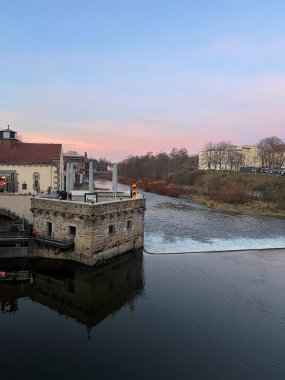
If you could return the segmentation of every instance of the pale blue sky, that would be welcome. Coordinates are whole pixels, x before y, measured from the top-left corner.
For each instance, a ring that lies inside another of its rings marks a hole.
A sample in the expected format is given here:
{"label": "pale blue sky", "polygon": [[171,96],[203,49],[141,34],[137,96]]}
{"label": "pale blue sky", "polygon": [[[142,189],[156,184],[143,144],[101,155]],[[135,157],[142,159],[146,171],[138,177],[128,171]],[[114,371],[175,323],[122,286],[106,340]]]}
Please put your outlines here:
{"label": "pale blue sky", "polygon": [[278,0],[203,1],[179,0],[65,1],[0,0],[0,128],[9,124],[21,134],[25,141],[63,142],[65,150],[72,148],[96,157],[103,156],[117,161],[130,154],[142,154],[148,151],[168,151],[174,146],[185,146],[191,154],[198,151],[209,141],[231,140],[235,144],[255,143],[261,138],[274,135],[285,139],[285,1]]}

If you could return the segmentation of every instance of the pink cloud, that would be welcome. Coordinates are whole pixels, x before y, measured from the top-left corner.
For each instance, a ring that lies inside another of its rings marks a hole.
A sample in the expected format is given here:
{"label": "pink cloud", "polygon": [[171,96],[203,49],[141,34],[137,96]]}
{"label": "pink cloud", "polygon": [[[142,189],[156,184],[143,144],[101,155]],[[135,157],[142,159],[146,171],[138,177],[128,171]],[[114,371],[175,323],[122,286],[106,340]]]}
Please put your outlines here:
{"label": "pink cloud", "polygon": [[[209,141],[217,142],[223,140],[230,141],[235,144],[256,144],[261,138],[275,135],[284,139],[285,111],[284,105],[285,93],[285,75],[267,75],[244,78],[235,78],[223,76],[200,76],[193,80],[191,89],[187,89],[179,94],[169,95],[165,98],[161,97],[157,112],[152,112],[148,115],[140,111],[138,115],[133,117],[128,114],[117,114],[111,110],[109,114],[105,114],[103,121],[95,117],[96,113],[91,112],[80,122],[73,117],[73,107],[80,115],[82,105],[77,109],[77,99],[67,97],[58,104],[50,100],[52,92],[41,90],[38,101],[34,100],[38,94],[34,91],[27,91],[26,96],[29,102],[13,110],[0,112],[1,128],[5,128],[8,124],[22,135],[24,141],[33,142],[63,143],[65,151],[73,149],[97,158],[104,156],[114,161],[118,161],[129,155],[144,154],[149,151],[157,152],[162,151],[169,152],[173,146],[178,147],[185,147],[191,153],[197,153]],[[21,97],[25,95],[25,90],[21,89]],[[45,97],[50,98],[46,104]]]}

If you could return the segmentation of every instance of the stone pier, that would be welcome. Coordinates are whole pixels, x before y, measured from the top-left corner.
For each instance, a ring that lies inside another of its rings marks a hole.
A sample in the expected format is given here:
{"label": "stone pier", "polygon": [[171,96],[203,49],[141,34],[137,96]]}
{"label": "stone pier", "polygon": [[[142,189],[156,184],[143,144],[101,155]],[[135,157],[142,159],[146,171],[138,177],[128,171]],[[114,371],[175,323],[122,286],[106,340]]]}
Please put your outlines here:
{"label": "stone pier", "polygon": [[[77,261],[89,265],[94,265],[100,263],[134,249],[143,248],[144,226],[145,199],[132,199],[98,203],[93,204],[91,203],[68,201],[35,197],[31,201],[31,210],[33,214],[33,218],[34,238],[30,247],[30,256]],[[68,245],[63,249],[64,243],[73,240],[74,244]]]}

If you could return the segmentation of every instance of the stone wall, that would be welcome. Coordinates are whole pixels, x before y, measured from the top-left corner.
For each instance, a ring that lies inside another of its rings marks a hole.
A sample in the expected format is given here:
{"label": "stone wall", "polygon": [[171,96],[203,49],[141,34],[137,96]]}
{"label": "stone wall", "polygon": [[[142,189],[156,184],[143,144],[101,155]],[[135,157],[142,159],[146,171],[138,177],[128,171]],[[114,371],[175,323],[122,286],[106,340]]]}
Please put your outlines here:
{"label": "stone wall", "polygon": [[34,230],[38,235],[51,233],[51,237],[55,240],[61,241],[69,237],[75,233],[74,240],[74,248],[63,252],[60,248],[47,247],[35,242],[31,246],[31,255],[79,261],[88,265],[92,265],[107,260],[130,250],[143,247],[145,199],[129,199],[127,200],[93,204],[88,203],[51,199],[33,198],[31,208],[34,218]]}

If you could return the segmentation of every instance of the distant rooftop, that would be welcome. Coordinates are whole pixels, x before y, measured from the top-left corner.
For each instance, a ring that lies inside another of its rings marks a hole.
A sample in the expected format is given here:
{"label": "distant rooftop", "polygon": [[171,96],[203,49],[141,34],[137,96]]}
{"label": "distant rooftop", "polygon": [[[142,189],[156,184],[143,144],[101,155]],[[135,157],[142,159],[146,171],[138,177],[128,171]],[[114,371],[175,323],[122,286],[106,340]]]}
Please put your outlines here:
{"label": "distant rooftop", "polygon": [[10,148],[12,149],[4,150],[0,150],[0,163],[5,163],[28,164],[48,164],[55,160],[59,160],[60,158],[62,146],[61,144],[32,143],[31,143],[17,143]]}
{"label": "distant rooftop", "polygon": [[72,157],[83,157],[85,156],[74,151],[69,151],[62,154],[65,156]]}

